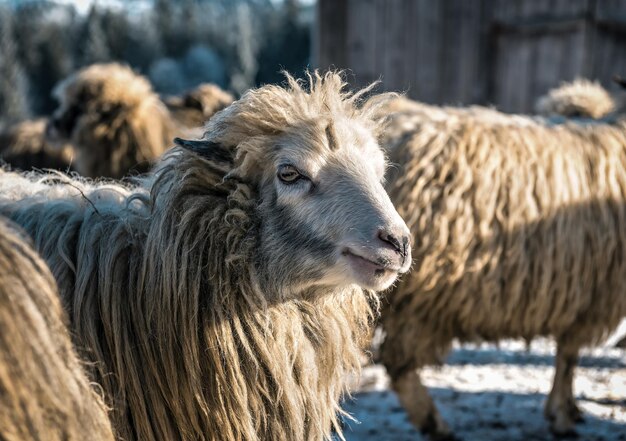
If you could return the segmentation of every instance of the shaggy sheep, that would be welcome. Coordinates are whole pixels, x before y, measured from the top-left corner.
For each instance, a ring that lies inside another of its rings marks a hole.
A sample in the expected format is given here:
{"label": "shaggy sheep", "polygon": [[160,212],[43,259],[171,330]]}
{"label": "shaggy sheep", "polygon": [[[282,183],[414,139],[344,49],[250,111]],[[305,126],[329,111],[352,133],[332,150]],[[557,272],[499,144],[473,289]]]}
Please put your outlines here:
{"label": "shaggy sheep", "polygon": [[[164,101],[170,112],[177,126],[189,130],[195,129],[200,131],[199,136],[201,136],[204,124],[217,112],[223,109],[232,103],[235,99],[232,95],[213,84],[201,84],[201,85],[187,92],[181,96],[174,96],[166,98]],[[194,135],[192,133],[185,136]]]}
{"label": "shaggy sheep", "polygon": [[10,164],[13,169],[28,170],[35,168],[46,168],[69,171],[74,153],[72,147],[66,144],[61,146],[53,146],[47,140],[45,134],[47,122],[45,118],[21,122],[0,131],[0,160]]}
{"label": "shaggy sheep", "polygon": [[48,440],[114,440],[113,434],[102,399],[92,390],[80,363],[73,349],[54,279],[48,268],[16,228],[0,218],[0,439],[5,441]]}
{"label": "shaggy sheep", "polygon": [[60,103],[48,126],[48,137],[53,141],[62,141],[71,143],[76,148],[75,168],[82,176],[121,178],[130,171],[145,172],[151,165],[170,145],[176,133],[169,112],[152,88],[148,80],[134,72],[127,66],[112,63],[92,65],[79,71],[62,82],[55,90],[55,94]]}
{"label": "shaggy sheep", "polygon": [[616,104],[614,99],[608,91],[598,83],[583,79],[578,79],[572,82],[564,83],[559,87],[551,90],[544,96],[538,99],[535,107],[538,114],[546,116],[583,117],[598,119],[605,116],[616,110]]}
{"label": "shaggy sheep", "polygon": [[445,117],[425,118],[422,104],[411,105],[403,98],[378,111],[392,112],[383,139],[394,168],[387,188],[394,204],[413,234],[415,267],[388,296],[382,312],[382,326],[387,336],[381,348],[381,358],[390,373],[393,386],[415,425],[434,436],[444,438],[450,434],[419,378],[419,367],[442,361],[455,337],[463,341],[554,335],[558,343],[555,378],[545,409],[555,433],[570,433],[581,416],[571,392],[573,375],[580,347],[597,343],[612,331],[626,312],[626,123],[617,120],[612,123],[593,121],[559,124],[522,116],[502,114],[490,109],[438,109]]}
{"label": "shaggy sheep", "polygon": [[374,106],[361,98],[364,91],[353,95],[342,92],[344,85],[339,74],[313,75],[308,91],[288,76],[289,87],[267,86],[249,92],[209,121],[205,138],[198,141],[177,140],[179,147],[168,152],[158,167],[135,188],[119,184],[95,184],[58,175],[0,174],[0,209],[27,229],[52,268],[71,316],[77,344],[93,364],[91,375],[102,385],[113,411],[114,428],[123,440],[186,439],[271,440],[330,439],[331,428],[341,435],[338,415],[346,374],[358,369],[361,345],[370,328],[372,292],[386,288],[410,266],[409,232],[381,185],[385,168],[384,156],[375,140],[378,125],[372,120]]}

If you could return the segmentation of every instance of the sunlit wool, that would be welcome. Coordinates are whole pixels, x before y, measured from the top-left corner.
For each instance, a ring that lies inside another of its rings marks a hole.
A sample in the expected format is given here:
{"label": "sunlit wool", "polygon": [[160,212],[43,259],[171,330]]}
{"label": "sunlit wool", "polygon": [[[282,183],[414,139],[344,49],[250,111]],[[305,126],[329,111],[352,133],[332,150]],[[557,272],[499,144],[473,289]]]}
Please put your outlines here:
{"label": "sunlit wool", "polygon": [[54,91],[61,104],[53,116],[51,134],[58,139],[72,144],[76,149],[75,168],[82,176],[120,178],[133,171],[146,172],[153,163],[172,143],[175,131],[169,112],[152,88],[147,79],[135,73],[129,67],[115,63],[90,65],[65,79]]}
{"label": "sunlit wool", "polygon": [[597,119],[605,116],[614,111],[616,107],[615,101],[611,94],[598,83],[583,79],[578,79],[571,82],[565,83],[558,87],[550,90],[546,95],[538,99],[535,107],[538,113],[546,116],[585,117]]}
{"label": "sunlit wool", "polygon": [[7,441],[42,440],[50,441],[113,440],[113,433],[102,398],[94,392],[72,346],[64,312],[62,308],[54,279],[46,265],[25,239],[24,235],[4,220],[0,218],[0,439]]}
{"label": "sunlit wool", "polygon": [[[345,375],[359,369],[360,346],[369,331],[371,294],[353,285],[337,288],[331,285],[309,289],[295,297],[290,295],[290,283],[298,283],[298,265],[290,269],[293,282],[280,279],[287,268],[273,268],[259,261],[258,172],[258,164],[273,146],[275,137],[289,127],[299,143],[327,138],[320,117],[356,121],[374,132],[380,128],[371,120],[372,106],[361,102],[360,94],[350,95],[340,91],[345,86],[337,73],[311,79],[310,93],[289,76],[289,87],[267,86],[249,93],[210,120],[205,137],[215,147],[203,157],[178,147],[167,154],[155,173],[137,187],[111,183],[93,183],[52,174],[0,174],[0,210],[10,215],[30,233],[51,267],[69,310],[76,342],[93,364],[91,375],[104,388],[118,437],[125,440],[180,439],[277,440],[330,439],[331,428],[341,435],[339,400],[344,391]],[[305,252],[300,245],[280,243],[271,252],[285,259]]]}
{"label": "sunlit wool", "polygon": [[215,84],[205,83],[178,96],[167,97],[164,101],[174,120],[176,125],[181,128],[185,128],[189,130],[200,129],[200,136],[203,135],[201,131],[205,123],[217,112],[223,109],[229,105],[234,101],[234,97],[229,93],[223,90]]}
{"label": "sunlit wool", "polygon": [[39,119],[23,121],[0,130],[0,160],[7,163],[15,170],[29,170],[33,168],[48,168],[66,171],[70,169],[74,154],[73,149],[70,145],[56,146],[50,145],[46,138],[45,132],[47,121],[44,117]]}
{"label": "sunlit wool", "polygon": [[560,433],[570,432],[579,416],[572,393],[572,374],[580,347],[594,344],[609,334],[626,314],[626,125],[623,121],[552,124],[543,120],[478,108],[454,109],[425,106],[402,98],[388,107],[388,128],[383,137],[393,168],[387,187],[393,203],[413,233],[414,269],[383,302],[382,323],[387,336],[380,353],[413,423],[438,436],[449,433],[415,371],[423,365],[441,362],[455,337],[463,341],[551,335],[558,341],[557,369],[554,385],[545,412],[553,421],[552,429]]}

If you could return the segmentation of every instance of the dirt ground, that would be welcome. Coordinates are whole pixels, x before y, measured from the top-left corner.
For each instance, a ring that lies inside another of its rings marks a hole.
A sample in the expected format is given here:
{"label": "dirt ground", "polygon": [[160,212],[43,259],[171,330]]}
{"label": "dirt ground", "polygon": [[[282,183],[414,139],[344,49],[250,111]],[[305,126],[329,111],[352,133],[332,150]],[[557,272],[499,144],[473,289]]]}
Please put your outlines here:
{"label": "dirt ground", "polygon": [[[488,344],[456,346],[444,366],[427,368],[423,372],[424,384],[428,386],[441,412],[458,437],[465,441],[515,441],[554,440],[543,417],[543,405],[552,383],[554,343],[547,339],[536,339],[528,349],[522,341],[504,341],[497,346]],[[585,411],[585,421],[577,426],[580,441],[626,441],[626,350],[614,348],[609,341],[604,347],[584,351],[575,378],[574,390],[580,406]],[[346,421],[345,435],[348,441],[426,440],[411,425],[395,394],[389,390],[389,380],[382,365],[365,366],[359,385],[354,388],[353,400],[345,402],[345,408],[358,422]]]}

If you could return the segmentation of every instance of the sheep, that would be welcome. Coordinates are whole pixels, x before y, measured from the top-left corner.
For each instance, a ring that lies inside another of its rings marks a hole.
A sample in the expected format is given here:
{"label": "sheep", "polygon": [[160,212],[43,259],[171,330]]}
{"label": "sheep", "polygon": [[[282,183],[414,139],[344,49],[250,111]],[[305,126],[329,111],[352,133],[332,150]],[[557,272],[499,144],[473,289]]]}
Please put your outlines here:
{"label": "sheep", "polygon": [[69,142],[76,149],[75,168],[81,175],[94,178],[99,177],[120,178],[132,171],[140,173],[146,172],[157,158],[168,148],[177,132],[166,107],[154,91],[146,78],[137,74],[129,67],[115,63],[91,65],[68,77],[55,88],[54,94],[60,103],[47,128],[47,135],[51,142]]}
{"label": "sheep", "polygon": [[34,120],[23,121],[0,131],[0,159],[9,164],[15,169],[26,170],[33,168],[46,168],[70,171],[73,155],[73,148],[67,144],[58,146],[50,144],[47,140],[45,133],[47,121],[44,117]]}
{"label": "sheep", "polygon": [[607,116],[618,107],[614,98],[600,83],[584,79],[577,79],[571,82],[567,82],[562,84],[557,88],[549,90],[547,94],[539,98],[536,103],[535,109],[538,114],[546,116],[580,117],[597,119]]}
{"label": "sheep", "polygon": [[102,398],[93,391],[72,345],[66,321],[52,274],[28,242],[23,232],[4,220],[0,218],[0,439],[7,441],[42,440],[86,440],[113,441],[114,437]]}
{"label": "sheep", "polygon": [[375,314],[376,292],[385,289],[411,265],[409,232],[382,186],[386,159],[375,139],[380,126],[372,119],[376,108],[362,96],[369,88],[353,94],[345,92],[340,73],[310,74],[308,89],[287,74],[287,87],[270,85],[246,92],[241,99],[212,117],[202,140],[177,140],[177,146],[165,154],[152,173],[132,183],[94,182],[53,174],[0,173],[0,209],[28,231],[53,271],[70,314],[77,346],[87,348],[85,355],[92,364],[91,377],[103,386],[118,437],[125,440],[183,439],[276,440],[331,439],[331,430],[342,436],[338,416],[347,375],[358,370],[361,351]]}
{"label": "sheep", "polygon": [[[202,135],[201,132],[205,123],[217,112],[223,109],[229,105],[234,101],[234,97],[229,93],[223,90],[216,85],[208,83],[204,83],[180,96],[167,97],[164,101],[174,120],[177,126],[183,128],[190,130],[196,129],[200,132],[198,137]],[[193,132],[185,135],[188,136],[193,135]]]}
{"label": "sheep", "polygon": [[412,232],[415,267],[386,297],[380,319],[386,336],[379,354],[392,379],[392,385],[415,425],[439,440],[453,437],[420,380],[419,370],[423,365],[441,363],[455,337],[463,341],[554,336],[558,345],[554,383],[545,406],[545,414],[551,421],[551,430],[557,434],[572,434],[581,415],[573,397],[572,379],[580,347],[597,343],[615,329],[626,314],[626,200],[626,122],[615,116],[611,122],[590,120],[557,124],[545,119],[503,114],[488,108],[457,109],[439,108],[431,118],[420,103],[410,104],[404,97],[378,109],[380,115],[387,114],[387,128],[381,140],[395,168],[391,168],[387,189],[394,204]]}

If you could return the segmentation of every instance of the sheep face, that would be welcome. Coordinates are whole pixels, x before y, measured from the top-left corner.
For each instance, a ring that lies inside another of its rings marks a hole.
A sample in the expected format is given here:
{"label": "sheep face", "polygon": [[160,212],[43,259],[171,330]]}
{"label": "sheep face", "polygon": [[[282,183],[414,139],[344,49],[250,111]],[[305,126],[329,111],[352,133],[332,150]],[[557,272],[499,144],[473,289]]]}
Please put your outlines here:
{"label": "sheep face", "polygon": [[[367,289],[383,290],[393,283],[399,273],[406,272],[410,265],[409,231],[390,201],[382,185],[385,168],[385,158],[371,133],[357,122],[349,120],[316,123],[297,128],[277,139],[261,178],[261,217],[264,221],[261,240],[264,260],[274,267],[269,274],[280,274],[283,284],[299,291],[312,285],[338,285],[355,283]],[[294,254],[294,248],[301,251]]]}
{"label": "sheep face", "polygon": [[[300,295],[316,287],[358,285],[364,288],[378,291],[389,287],[399,274],[407,271],[411,265],[410,232],[393,206],[382,184],[386,164],[384,156],[371,130],[356,119],[312,120],[291,128],[276,136],[247,140],[246,153],[235,160],[235,168],[230,174],[255,185],[259,193],[258,214],[260,225],[258,275],[262,282],[272,290],[289,296]],[[226,150],[206,140],[196,141],[176,140],[180,146],[220,161]]]}
{"label": "sheep face", "polygon": [[69,141],[77,150],[75,169],[83,175],[93,177],[105,176],[119,178],[131,170],[140,171],[164,151],[170,141],[169,114],[145,78],[135,73],[128,67],[113,63],[92,65],[71,76],[58,85],[54,92],[60,104],[51,119],[46,130],[47,141],[57,146]]}
{"label": "sheep face", "polygon": [[95,65],[81,71],[62,82],[54,89],[54,96],[59,102],[59,106],[51,118],[47,128],[47,135],[50,141],[57,143],[71,141],[78,144],[84,137],[81,132],[87,130],[91,130],[98,124],[104,127],[108,127],[114,118],[118,118],[124,110],[129,111],[140,105],[141,98],[133,96],[132,89],[126,94],[127,87],[123,81],[130,82],[144,86],[138,95],[151,97],[151,90],[149,84],[142,84],[142,78],[136,76],[130,69],[117,65]]}

